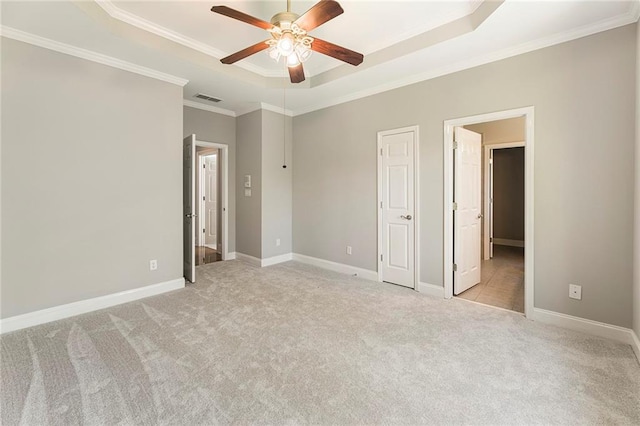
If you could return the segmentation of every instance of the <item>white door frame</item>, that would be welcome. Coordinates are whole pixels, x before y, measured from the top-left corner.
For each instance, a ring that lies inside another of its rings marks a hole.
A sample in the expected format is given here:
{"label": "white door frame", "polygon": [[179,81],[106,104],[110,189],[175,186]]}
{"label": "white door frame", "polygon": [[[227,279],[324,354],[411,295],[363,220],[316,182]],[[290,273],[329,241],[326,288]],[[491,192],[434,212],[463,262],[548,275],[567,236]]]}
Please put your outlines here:
{"label": "white door frame", "polygon": [[379,282],[383,282],[383,277],[381,256],[384,252],[383,243],[383,227],[381,209],[382,211],[381,203],[383,199],[382,165],[382,157],[380,154],[382,147],[382,138],[389,135],[413,131],[415,136],[413,153],[414,157],[414,212],[413,216],[414,224],[414,290],[418,291],[420,287],[420,237],[419,226],[421,217],[420,212],[419,157],[419,126],[415,125],[406,127],[377,132],[377,151],[376,155],[377,159],[377,218],[378,228],[377,243],[378,247],[377,254],[377,265],[378,263],[377,277]]}
{"label": "white door frame", "polygon": [[444,120],[444,203],[443,207],[444,227],[444,294],[447,299],[453,297],[453,187],[454,180],[453,159],[453,147],[454,127],[525,116],[525,275],[524,279],[525,293],[525,315],[528,319],[533,315],[534,301],[534,164],[534,106],[521,108],[449,120]]}
{"label": "white door frame", "polygon": [[489,163],[492,158],[492,150],[521,147],[525,147],[525,141],[519,141],[517,142],[513,142],[494,144],[484,145],[484,193],[483,208],[484,212],[483,255],[483,260],[488,260],[490,257],[490,238],[491,236],[489,231],[493,226],[493,216],[491,213],[490,199],[491,185],[491,172]]}
{"label": "white door frame", "polygon": [[220,184],[221,190],[221,197],[222,205],[220,210],[222,217],[217,219],[222,221],[222,234],[220,237],[222,244],[222,249],[221,256],[222,260],[227,260],[229,256],[228,249],[228,189],[229,181],[228,177],[229,169],[228,164],[229,154],[228,145],[220,143],[208,142],[197,140],[196,136],[196,146],[200,147],[217,148],[222,155],[222,160],[217,162],[221,170],[221,180]]}

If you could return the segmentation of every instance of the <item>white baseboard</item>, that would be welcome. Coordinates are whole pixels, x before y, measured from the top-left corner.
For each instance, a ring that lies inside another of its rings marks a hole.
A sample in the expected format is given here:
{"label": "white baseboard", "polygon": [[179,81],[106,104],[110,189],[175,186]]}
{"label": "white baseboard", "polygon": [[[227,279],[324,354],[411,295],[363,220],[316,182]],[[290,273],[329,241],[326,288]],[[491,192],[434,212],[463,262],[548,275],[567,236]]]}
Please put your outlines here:
{"label": "white baseboard", "polygon": [[444,287],[431,284],[422,282],[419,282],[417,290],[422,293],[440,298],[444,299]]}
{"label": "white baseboard", "polygon": [[352,275],[356,275],[361,278],[376,281],[378,280],[377,272],[339,263],[317,258],[296,253],[293,253],[293,260],[303,263],[345,274]]}
{"label": "white baseboard", "polygon": [[245,253],[236,252],[235,255],[235,259],[242,261],[249,264],[253,266],[260,267],[262,266],[261,259],[249,255],[243,254]]}
{"label": "white baseboard", "polygon": [[184,278],[179,278],[165,282],[94,298],[71,303],[11,317],[0,320],[0,334],[58,320],[125,303],[186,287]]}
{"label": "white baseboard", "polygon": [[634,350],[637,354],[640,348],[637,349],[638,341],[633,330],[626,328],[586,319],[542,309],[538,308],[533,308],[532,320],[565,328],[609,339],[634,346]]}
{"label": "white baseboard", "polygon": [[235,260],[237,258],[236,253],[237,252],[229,252],[224,260]]}
{"label": "white baseboard", "polygon": [[635,331],[631,330],[632,337],[632,341],[631,345],[637,358],[639,363],[640,363],[640,339]]}
{"label": "white baseboard", "polygon": [[286,253],[286,254],[275,256],[268,258],[265,259],[261,259],[261,266],[264,267],[273,265],[285,262],[290,261],[294,258],[293,257],[292,253]]}
{"label": "white baseboard", "polygon": [[525,242],[522,240],[516,240],[497,238],[493,238],[493,243],[496,245],[500,245],[525,248]]}

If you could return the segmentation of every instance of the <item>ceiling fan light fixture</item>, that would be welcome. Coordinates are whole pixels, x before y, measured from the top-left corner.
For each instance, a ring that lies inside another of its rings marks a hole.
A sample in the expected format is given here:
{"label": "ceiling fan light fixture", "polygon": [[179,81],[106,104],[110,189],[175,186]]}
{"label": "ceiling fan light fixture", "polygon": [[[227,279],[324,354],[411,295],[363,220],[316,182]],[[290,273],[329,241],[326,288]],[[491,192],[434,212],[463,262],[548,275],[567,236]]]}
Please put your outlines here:
{"label": "ceiling fan light fixture", "polygon": [[289,55],[286,60],[287,60],[287,66],[290,67],[299,65],[301,61],[300,61],[298,56],[296,53],[292,53],[294,54]]}
{"label": "ceiling fan light fixture", "polygon": [[286,56],[287,57],[293,53],[295,48],[295,39],[291,32],[285,31],[279,39],[276,44],[277,48],[282,56]]}
{"label": "ceiling fan light fixture", "polygon": [[303,44],[298,44],[295,49],[296,56],[298,57],[299,62],[306,62],[312,54],[312,50],[310,48]]}

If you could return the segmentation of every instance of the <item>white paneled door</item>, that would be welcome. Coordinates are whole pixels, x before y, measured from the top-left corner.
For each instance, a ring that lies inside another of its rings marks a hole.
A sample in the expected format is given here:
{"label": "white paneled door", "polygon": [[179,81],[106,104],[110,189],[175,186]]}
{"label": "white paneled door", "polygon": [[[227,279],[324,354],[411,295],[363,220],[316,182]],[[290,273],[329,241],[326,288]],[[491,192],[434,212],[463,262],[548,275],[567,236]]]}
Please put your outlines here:
{"label": "white paneled door", "polygon": [[195,155],[196,145],[195,134],[185,138],[183,142],[183,241],[183,258],[184,277],[191,282],[195,282],[195,252],[194,248],[195,242],[196,225],[195,188]]}
{"label": "white paneled door", "polygon": [[205,156],[205,189],[204,210],[206,217],[205,226],[205,245],[214,249],[217,249],[217,202],[218,182],[217,184],[218,168],[217,162],[218,154]]}
{"label": "white paneled door", "polygon": [[461,127],[456,127],[454,131],[454,139],[456,147],[454,151],[454,198],[455,202],[454,217],[454,286],[454,294],[457,295],[479,283],[481,279],[481,225],[482,221],[481,206],[481,135]]}
{"label": "white paneled door", "polygon": [[381,257],[380,262],[383,281],[415,288],[415,214],[414,205],[415,201],[414,184],[414,157],[416,138],[416,132],[412,130],[395,133],[389,132],[381,132],[379,139],[379,151],[381,166],[380,210],[382,215],[381,228]]}

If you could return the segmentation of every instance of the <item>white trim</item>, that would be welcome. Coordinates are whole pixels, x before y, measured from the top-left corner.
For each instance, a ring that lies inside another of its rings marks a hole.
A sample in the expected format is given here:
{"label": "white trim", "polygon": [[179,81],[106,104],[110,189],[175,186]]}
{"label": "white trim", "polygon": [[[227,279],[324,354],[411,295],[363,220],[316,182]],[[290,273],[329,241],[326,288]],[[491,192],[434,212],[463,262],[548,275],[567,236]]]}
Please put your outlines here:
{"label": "white trim", "polygon": [[236,117],[236,113],[233,111],[214,106],[201,103],[185,99],[183,99],[183,105],[189,107],[216,113],[232,117]]}
{"label": "white trim", "polygon": [[249,255],[243,254],[245,253],[236,252],[235,255],[235,259],[257,267],[262,267],[262,263],[261,259]]}
{"label": "white trim", "polygon": [[525,246],[525,241],[521,240],[504,239],[500,238],[496,238],[494,237],[493,241],[495,245],[500,245],[507,246],[524,248]]}
{"label": "white trim", "polygon": [[635,345],[634,338],[635,336],[633,330],[626,328],[591,320],[537,308],[534,308],[530,319],[543,323],[553,325],[572,330],[616,341],[634,346]]}
{"label": "white trim", "polygon": [[417,290],[421,293],[440,298],[444,298],[444,287],[436,285],[422,282],[418,282]]}
{"label": "white trim", "polygon": [[632,335],[632,341],[631,345],[634,352],[639,363],[640,363],[640,339],[634,330],[630,330]]}
{"label": "white trim", "polygon": [[229,252],[226,260],[233,260],[237,259],[237,253],[235,252]]}
{"label": "white trim", "polygon": [[201,141],[197,139],[197,135],[193,135],[195,140],[195,145],[202,147],[215,148],[219,149],[222,154],[222,162],[218,162],[221,168],[222,166],[221,175],[222,182],[220,182],[222,203],[221,209],[222,219],[222,234],[220,238],[222,241],[222,250],[221,254],[222,260],[230,260],[228,251],[229,241],[229,200],[228,202],[230,188],[229,187],[229,149],[228,144]]}
{"label": "white trim", "polygon": [[188,80],[145,67],[141,66],[99,53],[42,37],[9,27],[2,25],[0,28],[0,36],[31,44],[40,47],[105,65],[163,81],[184,87],[188,82]]}
{"label": "white trim", "polygon": [[469,57],[459,62],[402,78],[354,93],[304,107],[296,110],[294,116],[301,115],[322,109],[363,98],[413,84],[458,72],[541,49],[581,38],[636,22],[640,13],[637,5],[632,4],[626,14],[602,20],[582,27],[524,43],[514,47],[510,47],[497,51],[474,57]]}
{"label": "white trim", "polygon": [[473,304],[486,307],[487,308],[492,309],[501,310],[508,313],[517,315],[522,316],[524,316],[524,314],[520,312],[509,309],[491,305],[473,300],[471,300],[459,297],[456,297],[451,299],[457,302]]}
{"label": "white trim", "polygon": [[[502,149],[520,147],[525,147],[525,141],[519,141],[517,142],[512,142],[493,144],[483,145],[484,149],[483,153],[484,159],[484,202],[483,211],[484,215],[483,226],[483,243],[484,251],[483,256],[484,260],[490,259],[491,251],[490,246],[491,232],[488,232],[491,230],[493,217],[490,204],[491,194],[491,187],[492,183],[491,178],[491,171],[490,162],[493,157],[492,151],[496,149]],[[523,245],[517,247],[525,247]]]}
{"label": "white trim", "polygon": [[[96,2],[110,17],[179,44],[210,56],[216,59],[219,59],[229,54],[206,44],[186,36],[182,34],[145,19],[131,12],[122,9],[115,5],[109,0],[97,0]],[[247,62],[239,62],[234,65],[267,77],[279,77],[278,71],[271,71]]]}
{"label": "white trim", "polygon": [[380,204],[383,198],[382,195],[383,186],[382,177],[382,157],[379,153],[382,148],[382,139],[384,136],[408,132],[414,132],[414,148],[413,152],[414,168],[414,210],[413,214],[414,228],[414,286],[413,288],[417,290],[420,284],[420,222],[421,218],[420,213],[420,166],[419,147],[420,143],[419,134],[419,125],[414,125],[390,130],[380,131],[377,134],[377,149],[376,153],[377,161],[377,201],[376,205],[378,237],[377,238],[377,262],[378,264],[377,281],[382,282],[383,278],[382,263],[380,257],[384,250],[382,238],[383,234],[383,225]]}
{"label": "white trim", "polygon": [[107,295],[40,310],[3,319],[0,319],[0,333],[5,333],[50,322],[94,311],[129,302],[179,289],[185,287],[185,281],[182,277],[177,279]]}
{"label": "white trim", "polygon": [[521,108],[449,120],[444,120],[444,203],[443,207],[444,227],[444,266],[443,270],[445,298],[453,298],[453,217],[452,213],[453,199],[453,131],[454,127],[525,116],[525,240],[525,315],[528,319],[532,314],[534,306],[534,288],[535,284],[534,275],[534,106]]}
{"label": "white trim", "polygon": [[257,103],[252,103],[236,112],[237,117],[259,110],[266,110],[285,115],[291,117],[295,116],[294,115],[293,111],[276,106],[267,103],[261,102],[255,102]]}
{"label": "white trim", "polygon": [[287,253],[282,255],[274,256],[269,258],[261,259],[261,267],[265,267],[285,262],[290,261],[294,258],[293,257],[292,253]]}
{"label": "white trim", "polygon": [[377,281],[377,272],[370,270],[330,261],[313,257],[296,253],[293,253],[293,258],[292,260],[329,270],[350,275],[357,275],[358,277],[374,281]]}

